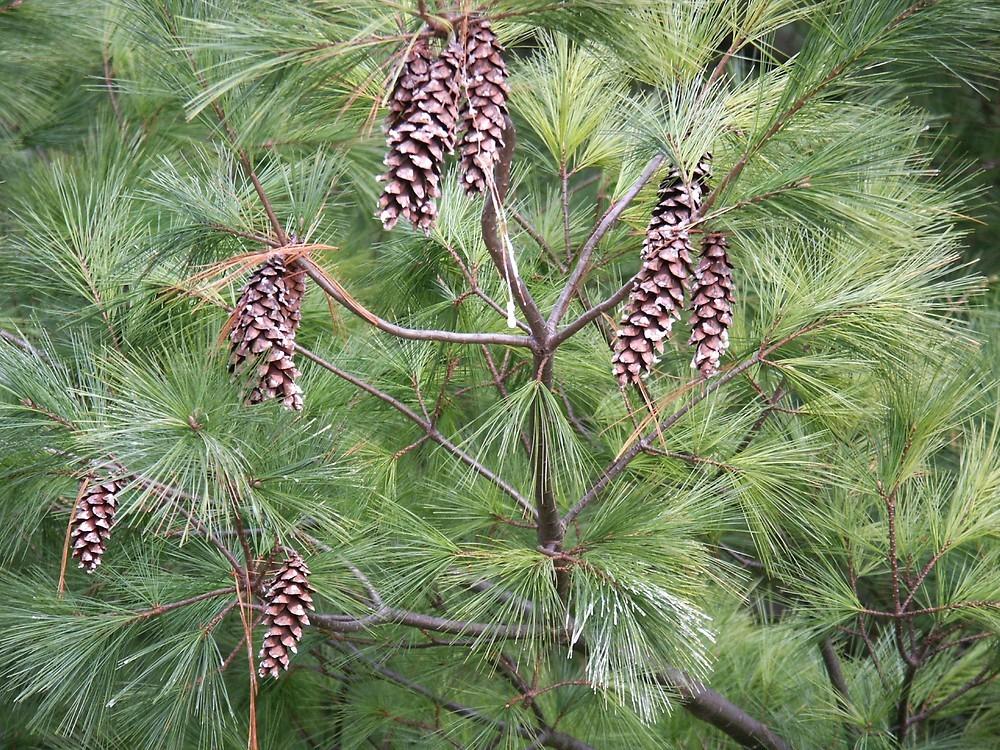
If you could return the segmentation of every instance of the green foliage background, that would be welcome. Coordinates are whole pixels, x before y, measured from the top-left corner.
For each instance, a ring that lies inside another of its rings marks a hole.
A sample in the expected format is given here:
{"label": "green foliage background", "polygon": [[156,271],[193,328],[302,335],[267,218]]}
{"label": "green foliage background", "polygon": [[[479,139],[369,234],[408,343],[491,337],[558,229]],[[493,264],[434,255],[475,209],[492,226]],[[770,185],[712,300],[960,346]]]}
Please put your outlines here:
{"label": "green foliage background", "polygon": [[[381,106],[400,49],[421,26],[419,3],[370,0],[0,0],[0,430],[0,562],[7,585],[0,614],[0,746],[23,748],[246,748],[250,683],[241,622],[230,593],[153,615],[148,610],[233,585],[232,569],[202,531],[217,534],[238,557],[237,515],[255,558],[267,558],[277,540],[302,550],[312,568],[319,612],[334,618],[371,616],[369,581],[388,607],[471,623],[522,624],[539,637],[508,641],[491,630],[443,635],[390,619],[344,637],[335,626],[310,628],[287,676],[262,686],[256,700],[260,748],[422,747],[517,748],[558,741],[537,732],[542,723],[597,748],[733,748],[735,738],[685,709],[673,669],[700,679],[797,748],[1000,748],[1000,451],[997,274],[997,3],[993,0],[568,0],[494,0],[487,8],[508,51],[517,142],[508,206],[520,272],[544,312],[556,302],[577,249],[657,153],[686,172],[711,149],[718,188],[705,225],[729,233],[739,297],[727,369],[753,360],[743,375],[709,385],[693,379],[681,329],[647,385],[649,405],[617,388],[599,327],[587,325],[558,348],[551,390],[534,378],[528,349],[401,340],[372,329],[309,285],[298,343],[433,421],[437,431],[530,498],[539,477],[520,440],[548,447],[552,493],[565,514],[634,441],[651,430],[649,403],[670,426],[568,526],[569,590],[556,590],[556,559],[543,553],[517,504],[383,400],[300,356],[306,411],[245,405],[218,339],[247,265],[213,285],[193,278],[206,265],[260,250],[269,222],[237,155],[244,148],[283,225],[307,242],[336,246],[312,259],[381,317],[413,328],[506,333],[505,318],[474,295],[455,258],[473,270],[482,292],[504,304],[507,288],[488,257],[479,225],[483,199],[465,196],[449,167],[434,233],[383,232],[373,216],[382,157]],[[70,569],[65,596],[56,595],[65,526],[82,472],[110,458],[131,477],[106,561],[92,578]],[[636,272],[643,231],[656,195],[652,179],[598,246],[584,289],[593,301],[608,297]],[[890,536],[909,578],[902,596],[921,612],[901,623],[869,613],[892,610]],[[837,653],[848,696],[830,682],[821,648]],[[538,693],[530,701],[503,668],[509,661]],[[706,79],[733,42],[738,50],[717,83]],[[899,707],[929,716],[900,730]],[[501,395],[490,373],[498,364],[509,377]],[[156,488],[172,487],[192,521]],[[904,652],[926,647],[910,675]],[[586,309],[574,301],[564,325]]]}

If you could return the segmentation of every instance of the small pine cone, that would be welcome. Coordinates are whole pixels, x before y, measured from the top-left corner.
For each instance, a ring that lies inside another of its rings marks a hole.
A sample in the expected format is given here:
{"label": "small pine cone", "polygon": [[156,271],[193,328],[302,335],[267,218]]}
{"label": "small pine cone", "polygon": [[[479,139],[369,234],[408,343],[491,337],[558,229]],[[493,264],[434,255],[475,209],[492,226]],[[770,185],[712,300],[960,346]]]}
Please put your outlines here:
{"label": "small pine cone", "polygon": [[702,254],[694,274],[692,293],[692,316],[690,321],[692,332],[689,343],[696,347],[692,367],[699,370],[706,379],[719,372],[719,362],[729,345],[728,330],[732,323],[733,287],[732,266],[727,254],[727,241],[724,234],[714,231],[703,238]]}
{"label": "small pine cone", "polygon": [[687,225],[700,207],[706,184],[711,173],[710,154],[706,154],[693,171],[691,184],[684,183],[678,170],[673,168],[660,184],[657,203],[652,212],[642,251],[642,268],[633,286],[623,314],[614,347],[613,372],[621,387],[637,382],[649,373],[663,351],[664,342],[670,335],[674,321],[679,320],[689,282],[692,250]]}
{"label": "small pine cone", "polygon": [[123,487],[122,483],[109,476],[103,482],[97,483],[91,475],[84,480],[87,485],[75,507],[71,528],[70,537],[73,557],[79,560],[79,567],[91,574],[100,565],[110,537],[117,505],[117,496]]}
{"label": "small pine cone", "polygon": [[395,113],[391,109],[388,122],[392,123],[387,134],[388,149],[384,162],[389,170],[379,179],[386,183],[379,202],[379,215],[385,229],[392,229],[401,215],[428,234],[437,217],[436,199],[440,196],[440,182],[444,155],[454,150],[459,114],[458,110],[461,92],[461,48],[454,40],[429,67],[428,78],[406,95],[410,97],[406,110]]}
{"label": "small pine cone", "polygon": [[283,258],[274,256],[263,263],[251,276],[241,295],[235,314],[236,318],[230,335],[231,349],[229,364],[231,372],[241,373],[251,361],[258,363],[257,372],[258,379],[248,397],[249,404],[258,403],[274,398],[280,398],[284,406],[294,410],[301,410],[303,405],[301,388],[294,382],[300,374],[294,363],[294,339],[301,317],[300,308],[304,287],[304,278],[287,270]]}
{"label": "small pine cone", "polygon": [[498,43],[489,20],[480,18],[470,21],[465,49],[468,99],[462,113],[464,131],[460,144],[462,182],[467,192],[483,193],[486,189],[487,175],[492,173],[504,143],[503,135],[508,114],[507,100],[509,92],[507,67],[502,55],[503,49]]}
{"label": "small pine cone", "polygon": [[288,670],[291,653],[297,653],[297,644],[301,640],[303,628],[310,624],[306,610],[314,610],[312,594],[313,590],[308,581],[310,571],[298,553],[291,551],[265,592],[265,620],[267,628],[262,647],[259,653],[259,675],[263,678],[269,675],[277,679],[281,670]]}

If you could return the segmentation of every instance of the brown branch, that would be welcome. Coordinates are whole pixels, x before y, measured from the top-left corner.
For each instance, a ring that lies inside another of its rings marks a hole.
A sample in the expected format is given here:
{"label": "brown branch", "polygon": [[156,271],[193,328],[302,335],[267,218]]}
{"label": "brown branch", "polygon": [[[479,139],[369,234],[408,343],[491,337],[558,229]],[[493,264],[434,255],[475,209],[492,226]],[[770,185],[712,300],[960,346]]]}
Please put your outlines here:
{"label": "brown branch", "polygon": [[[698,216],[704,216],[722,193],[742,172],[751,157],[784,128],[793,117],[810,101],[869,51],[867,45],[846,60],[834,66],[820,82],[796,100],[790,107],[780,114],[767,131],[753,144],[744,151],[730,170],[706,199],[699,210]],[[920,11],[935,4],[937,0],[918,0],[897,16],[887,26],[885,31],[891,31],[911,16]]]}
{"label": "brown branch", "polygon": [[527,219],[524,215],[512,209],[511,214],[517,224],[526,232],[542,251],[555,265],[562,273],[566,273],[568,269],[541,234]]}
{"label": "brown branch", "polygon": [[552,729],[542,728],[534,729],[493,719],[478,710],[443,699],[422,685],[368,657],[359,649],[352,645],[337,643],[337,647],[341,648],[366,665],[371,671],[384,678],[424,697],[445,710],[467,719],[491,726],[501,733],[512,731],[536,744],[556,750],[594,750],[591,746],[576,738]]}
{"label": "brown branch", "polygon": [[838,697],[838,703],[844,711],[848,710],[851,704],[848,685],[843,672],[842,666],[831,637],[825,637],[820,644],[821,654],[828,677]]}
{"label": "brown branch", "polygon": [[490,257],[504,279],[510,282],[516,304],[521,310],[534,337],[540,342],[545,336],[545,323],[537,304],[531,295],[511,258],[501,233],[501,220],[497,210],[502,210],[502,205],[498,207],[497,200],[502,204],[510,185],[510,173],[516,137],[513,123],[508,117],[504,133],[504,140],[492,178],[496,199],[492,190],[487,191],[481,222],[482,235]]}
{"label": "brown branch", "polygon": [[940,560],[949,549],[951,545],[951,541],[946,541],[927,563],[910,586],[910,590],[907,596],[900,606],[900,609],[905,611],[912,602],[919,588]]}
{"label": "brown branch", "polygon": [[195,603],[235,592],[235,587],[230,586],[217,589],[167,604],[156,606],[134,614],[132,619],[141,620],[152,618],[166,613]]}
{"label": "brown branch", "polygon": [[587,271],[592,254],[601,240],[616,222],[622,213],[653,175],[665,159],[664,155],[658,154],[649,161],[638,178],[615,204],[611,206],[580,250],[575,266],[552,310],[547,324],[553,331],[564,315],[570,302]]}
{"label": "brown branch", "polygon": [[396,325],[374,314],[350,296],[324,272],[308,259],[302,258],[296,262],[322,290],[348,310],[380,330],[402,339],[429,341],[437,341],[458,344],[487,344],[528,347],[533,345],[532,337],[518,335],[493,333],[461,333],[449,331],[426,329],[413,329]]}
{"label": "brown branch", "polygon": [[108,48],[107,42],[105,42],[102,48],[103,78],[105,87],[108,93],[110,102],[118,125],[120,129],[124,129],[126,125],[123,113],[120,106],[114,81],[114,75]]}
{"label": "brown branch", "polygon": [[381,625],[402,625],[423,630],[480,638],[481,637],[510,640],[523,640],[540,637],[544,632],[525,624],[483,623],[446,618],[381,605],[370,614],[360,617],[321,613],[310,614],[310,621],[318,626],[336,633],[347,633],[362,632]]}
{"label": "brown branch", "polygon": [[525,497],[512,486],[448,439],[429,421],[402,402],[358,377],[340,368],[299,344],[295,344],[295,351],[325,369],[392,407],[423,429],[429,438],[476,472],[494,484],[516,501],[521,508],[531,516],[535,517],[535,509]]}
{"label": "brown branch", "polygon": [[556,345],[560,344],[574,335],[589,323],[605,312],[615,307],[628,296],[634,283],[639,276],[639,272],[630,278],[616,291],[606,299],[590,307],[571,323],[559,330],[553,339]]}
{"label": "brown branch", "polygon": [[970,680],[944,699],[924,709],[909,718],[907,723],[911,726],[925,720],[933,714],[943,709],[960,698],[971,690],[995,679],[1000,675],[1000,671],[989,665],[982,669],[976,677]]}
{"label": "brown branch", "polygon": [[720,694],[714,691],[677,669],[666,669],[660,677],[662,683],[677,691],[683,706],[694,716],[718,728],[746,748],[752,748],[756,750],[793,750],[789,744],[766,725],[751,716]]}
{"label": "brown branch", "polygon": [[891,611],[860,608],[856,611],[862,614],[880,618],[903,620],[912,618],[955,610],[970,609],[1000,609],[1000,600],[971,600],[896,613]]}

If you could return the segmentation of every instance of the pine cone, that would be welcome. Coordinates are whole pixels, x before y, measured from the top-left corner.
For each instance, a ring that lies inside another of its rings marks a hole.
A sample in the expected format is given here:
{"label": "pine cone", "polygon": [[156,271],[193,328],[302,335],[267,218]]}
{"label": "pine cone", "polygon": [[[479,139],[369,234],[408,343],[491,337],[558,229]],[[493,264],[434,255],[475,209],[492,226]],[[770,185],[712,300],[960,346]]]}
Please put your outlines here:
{"label": "pine cone", "polygon": [[288,556],[265,592],[265,619],[267,627],[262,647],[259,653],[259,674],[262,678],[269,675],[277,679],[281,670],[288,670],[291,653],[297,653],[297,644],[301,640],[303,627],[310,625],[306,610],[314,610],[312,595],[313,590],[308,581],[310,571],[298,553],[290,550]]}
{"label": "pine cone", "polygon": [[280,398],[284,406],[299,411],[303,405],[301,388],[294,381],[300,374],[294,364],[294,339],[301,317],[300,307],[305,283],[302,274],[288,272],[282,257],[274,256],[263,263],[251,276],[241,295],[235,314],[236,319],[229,337],[231,342],[230,372],[241,373],[251,361],[258,363],[256,373],[258,378],[247,399],[250,404],[259,403],[272,398]]}
{"label": "pine cone", "polygon": [[[462,49],[454,40],[429,67],[426,81],[415,74],[410,78],[403,77],[411,87],[404,94],[398,85],[388,115],[387,152],[384,162],[389,170],[379,179],[386,183],[379,201],[380,218],[386,230],[394,227],[401,215],[427,234],[437,218],[436,200],[440,195],[440,181],[444,155],[454,150],[461,90]],[[412,54],[406,65],[416,70],[421,69],[420,63]]]}
{"label": "pine cone", "polygon": [[698,369],[706,379],[718,372],[720,359],[729,347],[728,329],[732,323],[733,284],[732,267],[727,254],[727,241],[724,233],[714,232],[704,236],[702,248],[702,254],[694,274],[692,297],[691,337],[689,343],[697,348],[691,366]]}
{"label": "pine cone", "polygon": [[700,207],[706,184],[711,172],[710,154],[706,154],[693,171],[691,185],[684,184],[678,169],[672,169],[660,184],[658,202],[652,212],[642,251],[643,263],[624,310],[614,347],[613,372],[622,388],[648,374],[662,352],[665,339],[669,337],[674,321],[679,319],[689,281],[691,262],[691,247],[688,231],[689,222]]}
{"label": "pine cone", "polygon": [[100,565],[110,537],[117,505],[117,496],[124,484],[109,476],[103,482],[97,483],[92,475],[86,478],[87,487],[76,504],[70,534],[73,557],[79,560],[79,567],[91,574]]}
{"label": "pine cone", "polygon": [[430,70],[432,62],[432,52],[424,40],[418,40],[414,45],[404,63],[388,103],[389,111],[386,117],[386,127],[387,131],[398,125],[408,112],[417,92],[424,88],[430,80]]}
{"label": "pine cone", "polygon": [[492,173],[504,143],[503,135],[508,114],[507,100],[509,93],[506,64],[502,55],[503,49],[498,43],[488,19],[474,19],[470,21],[465,48],[468,98],[462,112],[464,130],[460,145],[462,182],[467,192],[485,192],[487,176]]}

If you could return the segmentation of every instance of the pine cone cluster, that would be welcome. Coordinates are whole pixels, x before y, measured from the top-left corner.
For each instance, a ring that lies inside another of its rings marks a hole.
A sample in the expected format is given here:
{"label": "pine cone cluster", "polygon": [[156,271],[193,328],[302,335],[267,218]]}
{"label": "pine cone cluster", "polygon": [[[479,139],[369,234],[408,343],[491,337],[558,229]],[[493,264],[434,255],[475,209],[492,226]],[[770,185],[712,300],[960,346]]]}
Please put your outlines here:
{"label": "pine cone cluster", "polygon": [[229,362],[231,372],[242,373],[251,365],[256,365],[253,384],[247,398],[250,404],[258,403],[278,397],[285,407],[300,411],[303,405],[302,390],[295,382],[300,373],[294,364],[294,339],[301,320],[301,303],[306,283],[301,273],[290,272],[281,256],[273,256],[266,261],[250,276],[237,305],[234,324],[230,333],[231,351]]}
{"label": "pine cone cluster", "polygon": [[297,653],[297,645],[301,639],[304,626],[310,625],[307,610],[314,610],[312,594],[313,590],[308,581],[310,570],[297,552],[289,551],[288,555],[264,594],[266,632],[259,655],[259,675],[263,678],[269,676],[278,678],[282,670],[288,670],[291,654]]}
{"label": "pine cone cluster", "polygon": [[125,485],[109,476],[98,484],[92,474],[83,480],[86,484],[75,506],[70,533],[70,540],[73,557],[79,560],[79,567],[91,574],[100,565],[110,537],[117,506],[117,495]]}
{"label": "pine cone cluster", "polygon": [[702,246],[702,254],[694,274],[691,305],[693,313],[690,322],[692,331],[689,344],[696,348],[691,367],[698,369],[706,379],[718,372],[720,358],[728,348],[729,342],[728,329],[732,322],[733,286],[732,267],[727,254],[727,241],[725,235],[719,232],[705,234]]}
{"label": "pine cone cluster", "polygon": [[467,99],[462,112],[464,130],[460,145],[462,182],[467,192],[483,193],[486,189],[487,176],[492,173],[504,144],[503,135],[508,114],[507,100],[509,93],[506,64],[502,55],[503,49],[499,44],[488,19],[481,18],[470,21],[465,47]]}
{"label": "pine cone cluster", "polygon": [[488,20],[479,17],[468,20],[464,44],[453,38],[435,59],[426,41],[420,40],[410,50],[389,100],[389,111],[386,118],[387,152],[384,161],[388,171],[379,178],[385,185],[379,200],[379,217],[385,229],[392,229],[401,217],[428,234],[437,219],[437,199],[441,196],[440,183],[445,156],[454,152],[461,122],[460,164],[463,184],[468,192],[484,192],[503,145],[503,133],[507,117],[507,71],[500,46]]}
{"label": "pine cone cluster", "polygon": [[622,387],[637,382],[649,373],[663,351],[664,341],[670,335],[674,321],[678,320],[689,285],[692,249],[687,227],[699,209],[711,172],[710,154],[706,154],[692,172],[690,183],[685,183],[678,169],[672,169],[660,184],[657,204],[653,210],[647,229],[642,252],[642,266],[630,293],[615,340],[613,358],[613,372]]}
{"label": "pine cone cluster", "polygon": [[385,229],[392,229],[401,215],[426,233],[433,225],[437,216],[436,200],[440,195],[440,178],[445,154],[454,150],[459,115],[461,47],[452,41],[439,57],[428,64],[429,51],[424,43],[415,46],[404,66],[404,70],[391,101],[387,139],[388,150],[384,162],[389,170],[380,178],[386,183],[379,203],[381,220]]}

